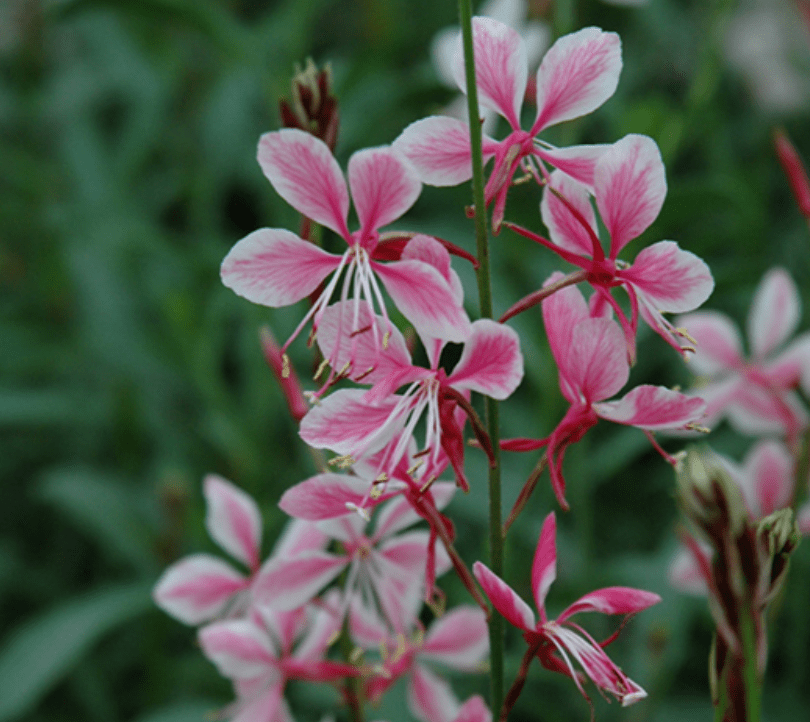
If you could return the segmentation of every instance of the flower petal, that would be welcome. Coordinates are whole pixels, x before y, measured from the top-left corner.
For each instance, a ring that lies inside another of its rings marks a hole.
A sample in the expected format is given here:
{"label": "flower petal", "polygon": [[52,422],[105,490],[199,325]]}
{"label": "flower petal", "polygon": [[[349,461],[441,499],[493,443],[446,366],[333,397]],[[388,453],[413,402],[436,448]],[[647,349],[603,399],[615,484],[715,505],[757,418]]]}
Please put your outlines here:
{"label": "flower petal", "polygon": [[363,230],[369,233],[390,223],[400,217],[412,206],[419,196],[422,185],[414,168],[395,149],[388,147],[362,149],[351,156],[348,166],[348,177],[352,198]]}
{"label": "flower petal", "polygon": [[476,670],[487,655],[489,648],[488,630],[485,616],[480,608],[471,606],[461,606],[453,609],[435,621],[429,629],[421,649],[420,657],[436,661],[456,670],[471,672]]}
{"label": "flower petal", "polygon": [[741,433],[753,436],[774,434],[781,435],[795,435],[808,426],[808,413],[796,394],[792,392],[776,392],[751,383],[742,382],[738,386],[734,395],[726,407],[726,414],[731,424]]}
{"label": "flower petal", "polygon": [[451,267],[450,253],[444,245],[435,238],[422,234],[417,234],[406,244],[401,255],[401,260],[420,260],[436,268],[453,291],[458,306],[463,304],[463,287],[457,273]]}
{"label": "flower petal", "polygon": [[658,215],[663,204],[666,193],[665,169],[657,144],[650,137],[631,134],[623,138],[606,151],[596,166],[594,182],[596,200],[599,211],[611,238],[611,257],[615,258],[622,248],[648,228]]}
{"label": "flower petal", "polygon": [[458,715],[451,722],[492,722],[492,714],[481,695],[474,695],[467,700],[458,711]]}
{"label": "flower petal", "polygon": [[619,272],[620,277],[627,280],[635,286],[639,294],[643,294],[649,303],[659,311],[675,313],[681,313],[694,310],[708,298],[715,286],[709,267],[699,258],[690,252],[680,249],[677,243],[670,241],[661,241],[641,250],[630,268]]}
{"label": "flower petal", "polygon": [[340,257],[328,253],[288,231],[280,229],[259,229],[237,242],[224,259],[220,271],[223,284],[251,302],[272,307],[287,306],[310,295],[329,274],[336,269],[340,261]]}
{"label": "flower petal", "polygon": [[560,624],[573,615],[582,612],[598,612],[606,614],[632,614],[643,610],[661,601],[661,597],[654,593],[639,589],[624,587],[610,587],[600,589],[585,595],[567,608],[556,620]]}
{"label": "flower petal", "polygon": [[499,400],[506,399],[516,389],[523,377],[523,357],[520,351],[519,337],[513,329],[489,319],[479,319],[472,324],[472,333],[466,341],[461,357],[446,382],[458,390],[472,390]]}
{"label": "flower petal", "polygon": [[260,139],[258,151],[258,161],[265,175],[282,198],[305,216],[333,230],[345,239],[350,238],[346,223],[349,207],[349,195],[343,175],[337,162],[326,144],[315,136],[298,129],[287,128],[264,134]]}
{"label": "flower petal", "polygon": [[768,271],[760,283],[755,293],[748,319],[747,329],[752,356],[757,359],[762,359],[788,339],[796,330],[800,315],[800,303],[796,286],[787,271],[777,267]]}
{"label": "flower petal", "polygon": [[535,630],[535,617],[530,607],[508,585],[478,560],[473,566],[473,572],[476,578],[483,588],[486,595],[497,610],[514,626],[525,631]]}
{"label": "flower petal", "polygon": [[424,666],[418,663],[413,665],[410,682],[408,689],[408,706],[413,715],[422,722],[450,722],[459,714],[459,704],[448,682],[429,670]]}
{"label": "flower petal", "polygon": [[197,554],[185,557],[166,569],[158,581],[153,591],[153,599],[158,606],[171,616],[188,625],[195,625],[213,618],[223,611],[228,602],[239,591],[247,588],[248,582],[246,578],[221,559],[205,554]]}
{"label": "flower petal", "polygon": [[436,268],[422,261],[412,260],[404,260],[385,264],[373,262],[371,264],[398,309],[414,326],[420,335],[456,343],[462,343],[470,333],[470,322],[466,312],[456,297],[456,293]]}
{"label": "flower petal", "polygon": [[554,512],[551,512],[544,521],[538,541],[533,562],[531,583],[535,601],[541,616],[545,620],[545,599],[550,586],[556,578],[556,518]]}
{"label": "flower petal", "polygon": [[199,630],[198,639],[205,656],[215,664],[222,675],[229,679],[249,679],[273,672],[273,665],[277,661],[268,636],[252,622],[246,619],[235,619],[213,623]]}
{"label": "flower petal", "polygon": [[780,509],[790,506],[794,492],[793,459],[784,443],[774,440],[764,440],[757,443],[746,456],[744,464],[743,489],[755,519],[764,517]]}
{"label": "flower petal", "polygon": [[[581,291],[575,286],[569,286],[558,291],[542,301],[542,312],[548,340],[557,366],[561,370],[567,366],[572,340],[573,329],[582,321],[590,317],[588,305]],[[556,282],[565,276],[560,272],[555,272],[543,283],[544,287]],[[562,388],[563,394],[569,401],[574,401],[576,394],[569,389]]]}
{"label": "flower petal", "polygon": [[620,37],[615,33],[605,32],[595,27],[589,27],[559,38],[546,53],[537,72],[537,117],[532,129],[534,135],[549,126],[590,113],[611,97],[617,86],[622,66]]}
{"label": "flower petal", "polygon": [[348,562],[348,558],[314,551],[287,558],[272,558],[265,563],[255,580],[252,590],[254,602],[261,604],[265,604],[275,610],[288,611],[296,609],[307,603],[324,587],[339,575]]}
{"label": "flower petal", "polygon": [[401,492],[402,487],[388,484],[384,493],[380,497],[373,499],[369,496],[372,485],[368,479],[344,474],[324,473],[312,477],[288,489],[280,498],[279,507],[287,514],[296,518],[315,521],[334,518],[349,513],[355,508],[361,505],[370,508],[393,495]]}
{"label": "flower petal", "polygon": [[206,527],[210,535],[225,551],[252,568],[258,568],[262,526],[261,514],[254,499],[245,492],[223,478],[210,473],[204,480],[204,494],[207,506]]}
{"label": "flower petal", "polygon": [[[701,565],[695,560],[694,551],[689,547],[681,546],[669,566],[668,577],[671,584],[681,592],[697,596],[707,596],[708,588],[701,569]],[[701,543],[700,547],[705,551],[703,566],[706,567],[710,565],[711,548],[707,545]]]}
{"label": "flower petal", "polygon": [[691,397],[661,386],[641,385],[632,390],[622,398],[616,401],[593,404],[594,411],[601,417],[617,423],[634,426],[647,430],[683,429],[688,425],[702,421],[706,405],[702,398]]}
{"label": "flower petal", "polygon": [[[517,31],[505,24],[488,17],[479,16],[472,18],[473,44],[476,80],[479,103],[501,114],[515,130],[520,127],[519,117],[526,86],[528,71],[525,45]],[[453,64],[453,73],[458,86],[466,93],[466,83],[464,57],[459,34]]]}
{"label": "flower petal", "polygon": [[566,205],[551,189],[557,191],[579,212],[590,227],[591,231],[595,234],[596,224],[595,215],[587,188],[561,171],[555,171],[551,174],[548,187],[544,190],[540,208],[543,222],[549,230],[550,238],[556,245],[587,258],[592,258],[594,248],[591,236],[588,231]]}
{"label": "flower petal", "polygon": [[555,148],[544,145],[535,145],[534,154],[583,185],[592,193],[594,188],[594,177],[596,164],[602,156],[611,146],[610,144],[596,144],[572,146],[564,148]]}
{"label": "flower petal", "polygon": [[627,359],[627,347],[625,337],[619,324],[611,319],[601,318],[588,318],[578,323],[572,330],[570,347],[564,365],[560,367],[560,372],[585,398],[590,403],[600,401],[615,394],[626,384],[629,377],[629,365]]}
{"label": "flower petal", "polygon": [[716,376],[725,374],[742,366],[742,341],[735,325],[726,315],[711,311],[703,311],[677,318],[678,325],[685,328],[690,336],[696,341],[694,355],[690,357],[690,365],[695,373]]}

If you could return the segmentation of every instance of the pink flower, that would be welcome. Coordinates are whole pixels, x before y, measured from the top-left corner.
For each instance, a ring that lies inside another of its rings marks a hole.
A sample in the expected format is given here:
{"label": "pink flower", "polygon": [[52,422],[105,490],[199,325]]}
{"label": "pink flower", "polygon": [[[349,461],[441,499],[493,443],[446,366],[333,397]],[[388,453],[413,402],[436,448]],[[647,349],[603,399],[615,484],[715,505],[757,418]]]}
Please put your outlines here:
{"label": "pink flower", "polygon": [[687,329],[696,342],[697,351],[691,362],[692,369],[702,377],[694,392],[708,403],[706,425],[712,426],[724,415],[739,432],[752,435],[782,434],[793,440],[808,423],[807,413],[794,390],[801,382],[805,389],[810,389],[810,334],[805,333],[784,346],[797,327],[800,315],[800,305],[798,292],[788,273],[782,268],[774,268],[766,273],[756,290],[749,314],[747,327],[750,355],[747,359],[743,354],[740,334],[731,319],[724,314],[712,311],[700,312],[679,318],[678,323]]}
{"label": "pink flower", "polygon": [[[485,191],[487,205],[494,200],[493,227],[498,229],[503,218],[507,192],[514,175],[520,168],[539,179],[546,174],[544,163],[549,163],[589,186],[593,183],[594,164],[605,146],[579,146],[561,150],[535,138],[548,127],[592,112],[608,99],[616,89],[621,68],[620,37],[591,26],[558,39],[543,58],[536,77],[537,115],[530,129],[525,131],[520,128],[520,114],[528,75],[526,46],[517,31],[491,18],[476,16],[473,20],[473,37],[478,97],[482,106],[495,111],[507,120],[513,131],[503,140],[497,141],[485,136],[483,146],[484,160],[495,159]],[[433,115],[407,126],[394,145],[411,160],[424,183],[436,186],[456,185],[472,177],[469,130],[467,125],[455,119]],[[460,88],[466,91],[463,55],[459,39],[454,60],[453,74]]]}
{"label": "pink flower", "polygon": [[380,310],[389,326],[379,281],[402,313],[420,332],[455,342],[463,341],[470,323],[455,294],[441,274],[428,263],[407,257],[407,245],[402,260],[382,264],[375,257],[381,249],[379,229],[402,216],[420,195],[421,184],[407,160],[390,147],[360,150],[349,159],[348,178],[361,228],[353,233],[348,230],[349,192],[339,166],[324,142],[298,129],[285,129],[263,135],[259,144],[258,159],[263,171],[277,192],[301,214],[341,235],[349,247],[342,255],[333,255],[283,229],[259,229],[238,242],[224,259],[221,270],[223,283],[250,301],[272,307],[285,307],[315,293],[328,276],[332,275],[303,321],[284,345],[282,352],[311,318],[315,329],[343,274],[342,298],[363,299]]}
{"label": "pink flower", "polygon": [[[472,570],[494,607],[514,626],[524,632],[523,637],[529,646],[525,662],[536,656],[544,667],[571,677],[582,694],[588,699],[572,660],[576,662],[599,689],[614,695],[625,706],[633,703],[646,696],[646,692],[624,674],[620,668],[605,654],[603,648],[607,643],[598,643],[583,629],[570,619],[579,612],[594,612],[629,615],[639,612],[660,601],[660,597],[653,593],[628,587],[608,587],[589,593],[570,605],[554,620],[548,619],[544,604],[547,592],[556,577],[556,521],[553,511],[545,519],[538,542],[532,568],[531,585],[539,617],[537,621],[531,608],[501,579],[480,562],[476,562]],[[523,680],[518,679],[516,692],[520,691],[527,670],[522,668]]]}
{"label": "pink flower", "polygon": [[[519,384],[523,375],[523,362],[517,334],[510,328],[485,318],[474,322],[460,359],[449,376],[438,364],[443,342],[433,338],[426,342],[430,368],[413,366],[403,335],[392,328],[385,350],[378,352],[373,341],[385,322],[378,316],[374,316],[368,306],[359,306],[360,326],[368,331],[350,336],[342,329],[349,312],[337,304],[324,315],[319,341],[324,356],[334,358],[339,369],[350,354],[355,359],[347,373],[350,379],[374,385],[370,390],[346,389],[336,391],[318,403],[301,421],[300,436],[312,447],[330,449],[352,461],[369,456],[387,446],[394,437],[399,440],[379,463],[378,473],[389,474],[405,454],[418,421],[425,415],[426,428],[423,452],[430,455],[432,464],[437,465],[442,451],[449,457],[461,486],[467,486],[463,471],[464,444],[456,413],[458,404],[469,410],[468,392],[475,391],[500,400],[507,398]],[[402,386],[407,387],[402,395],[393,393]]]}
{"label": "pink flower", "polygon": [[[559,291],[542,302],[542,309],[550,346],[559,370],[559,383],[562,394],[571,404],[569,410],[550,436],[540,440],[517,439],[503,442],[502,447],[508,450],[526,450],[547,447],[552,485],[560,505],[568,510],[564,496],[565,484],[562,474],[564,454],[568,446],[579,441],[600,418],[642,429],[652,441],[651,431],[689,428],[701,419],[705,405],[703,401],[659,386],[643,385],[636,387],[621,399],[605,401],[626,384],[629,374],[625,339],[618,324],[610,318],[593,318],[581,292],[574,285]],[[549,283],[560,277],[559,273],[550,278]]]}
{"label": "pink flower", "polygon": [[[542,219],[549,230],[551,241],[519,227],[510,225],[514,230],[554,251],[565,260],[583,269],[589,282],[599,294],[601,302],[612,307],[624,328],[631,360],[635,359],[635,338],[639,314],[669,344],[682,353],[691,348],[681,340],[688,337],[664,318],[662,312],[681,313],[695,309],[709,297],[714,285],[710,271],[704,262],[692,253],[682,250],[674,241],[661,241],[642,250],[631,265],[617,258],[622,249],[651,225],[662,207],[666,193],[665,169],[657,145],[647,136],[629,135],[610,147],[597,162],[594,174],[594,189],[596,204],[610,239],[610,249],[606,256],[601,243],[588,188],[562,173],[552,173],[541,204]],[[617,286],[623,286],[631,302],[631,319],[627,317],[610,292]]]}

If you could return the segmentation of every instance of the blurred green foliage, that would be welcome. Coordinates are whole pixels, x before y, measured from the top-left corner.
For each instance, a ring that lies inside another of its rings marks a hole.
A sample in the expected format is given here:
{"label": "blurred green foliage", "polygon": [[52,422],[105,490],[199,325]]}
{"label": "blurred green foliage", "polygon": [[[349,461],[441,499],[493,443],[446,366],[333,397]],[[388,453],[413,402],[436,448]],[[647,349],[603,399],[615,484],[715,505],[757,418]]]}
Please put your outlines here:
{"label": "blurred green foliage", "polygon": [[[283,490],[313,472],[258,347],[258,328],[269,321],[279,339],[292,329],[295,313],[271,312],[240,300],[218,282],[218,264],[235,241],[258,226],[297,228],[297,215],[274,194],[254,160],[258,136],[278,126],[276,102],[288,90],[294,64],[310,56],[333,67],[342,123],[337,155],[342,164],[360,147],[391,142],[406,124],[440,108],[453,94],[437,84],[428,55],[433,33],[455,21],[455,4],[413,0],[6,0],[0,4],[0,448],[0,721],[193,722],[230,700],[230,690],[194,646],[193,633],[152,607],[147,593],[162,568],[186,552],[215,550],[204,531],[200,479],[211,470],[233,480],[260,501],[271,542],[283,520],[275,504]],[[790,270],[808,301],[809,238],[772,151],[770,136],[775,121],[783,122],[804,158],[810,160],[807,109],[778,118],[757,107],[744,81],[725,62],[721,40],[735,3],[661,0],[631,10],[586,0],[568,4],[574,28],[594,24],[621,33],[625,65],[618,92],[597,114],[556,131],[560,142],[611,142],[630,132],[650,133],[663,148],[670,191],[662,214],[640,243],[671,238],[709,262],[718,285],[709,305],[743,320],[753,289],[766,267],[779,262]],[[710,714],[705,670],[711,626],[703,600],[687,599],[668,588],[665,570],[675,546],[672,473],[637,431],[600,427],[569,453],[567,468],[573,512],[560,522],[560,579],[549,600],[553,612],[584,591],[616,583],[661,592],[666,601],[633,622],[617,645],[616,657],[650,693],[650,700],[628,711],[598,703],[599,720],[706,720]],[[810,705],[810,553],[800,547],[786,593],[774,607],[765,719],[802,719]],[[527,379],[503,418],[506,436],[547,434],[564,410],[538,310],[515,319],[527,360]],[[506,232],[494,241],[496,313],[537,287],[558,262]],[[514,717],[549,722],[586,718],[588,711],[568,680],[533,670]],[[472,249],[472,229],[462,210],[470,191],[426,189],[408,218],[411,228],[430,232]],[[518,587],[552,497],[545,480],[509,540],[507,574]],[[481,559],[485,501],[480,472],[472,471],[473,491],[452,506],[464,556]],[[646,333],[632,380],[688,384],[688,375],[664,343]],[[537,227],[537,191],[523,186],[511,196],[507,217]],[[505,499],[513,499],[535,459],[505,458]],[[712,437],[716,446],[739,457],[747,442],[723,428]],[[305,697],[293,689],[302,720],[317,718],[319,694]],[[471,313],[476,308],[472,274],[462,268]],[[522,650],[512,637],[507,669],[515,669]],[[296,344],[292,361],[305,369],[307,350]],[[554,2],[535,2],[535,14],[554,13]],[[459,690],[470,694],[477,682],[459,679]]]}

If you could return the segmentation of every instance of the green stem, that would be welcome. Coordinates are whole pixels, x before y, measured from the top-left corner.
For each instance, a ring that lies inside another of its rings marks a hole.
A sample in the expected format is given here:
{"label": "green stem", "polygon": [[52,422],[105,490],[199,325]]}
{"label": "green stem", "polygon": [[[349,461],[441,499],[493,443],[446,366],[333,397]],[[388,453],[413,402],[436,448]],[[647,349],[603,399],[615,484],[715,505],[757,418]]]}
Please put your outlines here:
{"label": "green stem", "polygon": [[[462,32],[469,119],[473,176],[472,180],[473,200],[475,212],[476,246],[479,265],[477,276],[481,317],[493,318],[487,212],[484,199],[484,182],[481,129],[475,72],[472,25],[472,9],[470,0],[459,0],[459,13]],[[497,402],[486,397],[485,406],[487,430],[494,450],[494,462],[489,469],[489,530],[490,548],[489,565],[492,571],[499,576],[503,577],[503,538],[501,530],[501,500],[499,450],[499,425]],[[504,686],[503,658],[505,625],[502,616],[494,612],[490,618],[489,624],[491,672],[490,707],[495,712],[503,705]]]}
{"label": "green stem", "polygon": [[743,667],[742,674],[745,690],[746,722],[759,722],[761,717],[761,683],[758,670],[757,657],[756,627],[754,617],[754,612],[750,607],[744,610],[740,620],[743,661]]}

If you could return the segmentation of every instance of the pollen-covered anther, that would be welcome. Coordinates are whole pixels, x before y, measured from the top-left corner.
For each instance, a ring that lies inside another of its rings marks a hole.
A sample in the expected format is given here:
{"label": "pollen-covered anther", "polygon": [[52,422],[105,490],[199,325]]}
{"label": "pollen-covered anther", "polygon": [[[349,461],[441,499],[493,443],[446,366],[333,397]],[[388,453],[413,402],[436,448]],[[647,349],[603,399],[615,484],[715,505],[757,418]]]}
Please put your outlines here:
{"label": "pollen-covered anther", "polygon": [[337,642],[340,637],[342,633],[342,629],[336,629],[330,636],[327,641],[327,646],[331,646]]}
{"label": "pollen-covered anther", "polygon": [[341,469],[347,468],[353,465],[356,462],[350,454],[346,454],[344,455],[338,456],[331,459],[326,463],[331,466],[335,466]]}
{"label": "pollen-covered anther", "polygon": [[306,344],[308,348],[313,346],[314,342],[316,341],[316,337],[317,333],[315,328],[313,327],[310,332],[307,340]]}
{"label": "pollen-covered anther", "polygon": [[387,329],[383,336],[382,343],[383,350],[387,350],[391,336],[391,331]]}
{"label": "pollen-covered anther", "polygon": [[313,377],[313,381],[317,381],[324,371],[329,364],[328,359],[323,359],[318,366],[315,373]]}
{"label": "pollen-covered anther", "polygon": [[424,459],[420,459],[407,470],[408,476],[415,480],[415,474],[425,463]]}
{"label": "pollen-covered anther", "polygon": [[282,353],[282,378],[287,379],[290,375],[290,361],[289,357],[286,353]]}
{"label": "pollen-covered anther", "polygon": [[351,361],[347,361],[341,368],[337,375],[338,377],[342,378],[348,375],[350,371],[351,367]]}
{"label": "pollen-covered anther", "polygon": [[420,494],[423,494],[427,492],[431,486],[436,480],[438,476],[432,475],[420,488]]}
{"label": "pollen-covered anther", "polygon": [[401,633],[397,635],[397,646],[393,653],[391,657],[391,662],[394,663],[398,661],[405,653],[407,651],[408,647],[407,641],[404,634]]}
{"label": "pollen-covered anther", "polygon": [[[682,327],[675,327],[674,329],[676,333],[687,340],[695,347],[699,344],[696,339],[690,335],[687,329]],[[696,348],[688,348],[687,350],[694,352],[696,351]]]}
{"label": "pollen-covered anther", "polygon": [[695,431],[702,433],[709,433],[710,429],[707,427],[694,422],[687,424],[685,428],[690,430]]}
{"label": "pollen-covered anther", "polygon": [[360,647],[354,647],[351,651],[348,656],[348,661],[352,664],[358,664],[361,660],[365,651]]}
{"label": "pollen-covered anther", "polygon": [[357,513],[364,521],[369,522],[370,520],[370,515],[367,509],[358,505],[353,502],[345,502],[345,508],[349,510]]}

